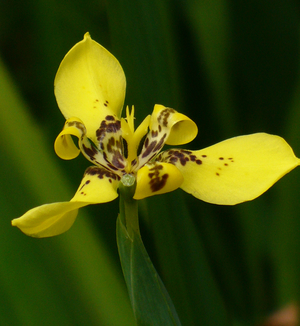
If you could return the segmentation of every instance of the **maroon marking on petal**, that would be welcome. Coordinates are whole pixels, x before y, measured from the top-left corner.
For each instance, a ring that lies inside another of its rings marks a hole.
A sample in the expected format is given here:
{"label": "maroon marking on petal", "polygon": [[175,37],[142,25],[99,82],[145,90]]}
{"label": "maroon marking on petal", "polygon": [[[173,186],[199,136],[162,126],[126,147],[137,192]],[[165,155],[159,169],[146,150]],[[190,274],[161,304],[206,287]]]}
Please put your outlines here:
{"label": "maroon marking on petal", "polygon": [[91,148],[87,147],[83,144],[82,145],[83,149],[85,153],[89,156],[89,158],[93,161],[95,160],[95,156],[98,152],[97,149],[92,146]]}
{"label": "maroon marking on petal", "polygon": [[86,185],[90,183],[90,180],[87,180],[82,186],[79,190],[79,191],[83,189],[82,188]]}
{"label": "maroon marking on petal", "polygon": [[157,143],[156,139],[155,141],[152,141],[146,149],[142,155],[142,158],[144,158],[148,156],[153,150]]}
{"label": "maroon marking on petal", "polygon": [[151,136],[154,138],[158,136],[158,131],[156,131],[152,130],[151,132]]}
{"label": "maroon marking on petal", "polygon": [[102,142],[105,137],[107,133],[114,133],[116,134],[121,128],[121,124],[120,120],[118,120],[113,116],[112,115],[108,115],[101,123],[99,129],[96,130],[96,136],[98,141],[101,142]]}
{"label": "maroon marking on petal", "polygon": [[166,136],[167,136],[165,133],[164,135],[157,144],[153,150],[153,152],[159,151],[163,146],[165,141]]}
{"label": "maroon marking on petal", "polygon": [[187,162],[197,163],[195,164],[200,165],[202,164],[202,160],[198,159],[196,155],[192,154],[192,151],[177,149],[179,150],[171,150],[164,152],[166,156],[165,157],[160,155],[157,160],[161,160],[174,164],[174,165],[180,161],[181,166],[185,166]]}
{"label": "maroon marking on petal", "polygon": [[166,109],[162,110],[158,116],[157,121],[158,119],[159,124],[161,124],[165,127],[169,126],[168,125],[168,119],[171,113],[172,114],[176,112],[176,111],[170,108],[164,108]]}
{"label": "maroon marking on petal", "polygon": [[104,179],[102,178],[106,177],[113,180],[120,180],[120,177],[111,171],[108,170],[104,168],[101,168],[93,166],[88,168],[87,168],[84,175],[93,175],[91,176],[97,175],[99,179]]}
{"label": "maroon marking on petal", "polygon": [[148,175],[150,179],[151,179],[149,183],[151,188],[152,192],[156,192],[162,189],[165,185],[169,176],[167,173],[160,176],[160,170],[162,170],[164,166],[157,164],[150,169],[148,170],[152,172],[149,172]]}

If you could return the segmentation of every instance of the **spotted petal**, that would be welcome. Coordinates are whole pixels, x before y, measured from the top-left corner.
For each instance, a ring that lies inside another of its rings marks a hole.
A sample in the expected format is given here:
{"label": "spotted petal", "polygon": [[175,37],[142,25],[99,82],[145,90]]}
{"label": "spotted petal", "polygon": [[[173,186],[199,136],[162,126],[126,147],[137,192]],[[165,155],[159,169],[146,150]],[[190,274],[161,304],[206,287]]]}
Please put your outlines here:
{"label": "spotted petal", "polygon": [[193,121],[186,116],[177,112],[173,109],[165,107],[161,105],[155,105],[151,118],[149,128],[150,130],[144,142],[144,144],[138,159],[138,168],[142,167],[147,162],[154,158],[158,154],[165,144],[174,145],[179,145],[187,143],[193,140],[196,136],[198,131],[197,126]]}
{"label": "spotted petal", "polygon": [[232,205],[251,200],[261,195],[283,176],[300,164],[300,161],[294,154],[290,146],[280,137],[262,133],[255,134],[233,138],[224,141],[199,151],[173,150],[163,152],[160,159],[174,164],[181,172],[184,178],[184,182],[181,186],[182,189],[200,199],[213,204]]}
{"label": "spotted petal", "polygon": [[58,105],[65,118],[76,117],[82,120],[87,129],[87,137],[91,139],[95,142],[95,132],[99,127],[101,121],[108,115],[113,115],[120,117],[125,97],[126,79],[122,68],[117,59],[109,52],[99,44],[91,39],[89,33],[86,33],[83,40],[75,45],[66,55],[61,63],[55,78],[55,94]]}
{"label": "spotted petal", "polygon": [[62,202],[47,204],[31,209],[19,218],[12,220],[12,225],[18,227],[24,234],[34,237],[51,237],[66,232],[73,224],[76,218],[79,208],[83,207],[90,204],[102,203],[110,201],[114,199],[118,196],[117,191],[119,177],[118,177],[103,169],[92,167],[86,171],[82,181],[75,195],[70,202]]}
{"label": "spotted petal", "polygon": [[182,175],[178,169],[173,165],[168,163],[153,162],[155,163],[149,163],[144,166],[138,171],[137,176],[137,184],[135,194],[133,198],[139,200],[151,196],[155,195],[162,194],[173,191],[180,187],[183,181]]}
{"label": "spotted petal", "polygon": [[108,202],[113,200],[118,197],[117,189],[119,184],[120,178],[119,176],[115,174],[104,168],[93,166],[88,168],[85,172],[84,176],[78,189],[75,195],[70,201],[77,202],[87,202],[91,204],[102,203]]}
{"label": "spotted petal", "polygon": [[[86,158],[95,165],[105,167],[110,170],[117,171],[125,167],[125,163],[122,155],[121,154],[122,149],[121,134],[121,122],[112,116],[107,116],[101,123],[101,125],[96,134],[97,138],[97,146],[86,137],[86,127],[80,119],[76,118],[71,118],[67,120],[63,129],[56,139],[54,146],[56,154],[61,158],[66,160],[75,158],[81,151]],[[78,138],[78,147],[75,145],[71,136],[74,136]]]}

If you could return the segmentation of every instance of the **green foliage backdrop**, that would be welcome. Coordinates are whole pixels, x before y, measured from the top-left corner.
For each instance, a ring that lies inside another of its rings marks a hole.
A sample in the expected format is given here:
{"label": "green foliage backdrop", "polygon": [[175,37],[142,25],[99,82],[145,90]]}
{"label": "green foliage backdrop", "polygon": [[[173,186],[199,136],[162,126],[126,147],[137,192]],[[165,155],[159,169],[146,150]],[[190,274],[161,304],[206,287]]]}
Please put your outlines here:
{"label": "green foliage backdrop", "polygon": [[[89,162],[80,157],[72,161],[61,161],[53,152],[53,141],[63,126],[64,120],[56,105],[53,93],[53,80],[63,55],[89,31],[95,40],[110,50],[119,59],[127,78],[126,104],[135,106],[138,123],[151,112],[155,103],[163,104],[186,114],[198,124],[199,136],[188,148],[198,149],[233,136],[261,131],[282,135],[300,157],[300,100],[299,39],[300,7],[298,1],[186,0],[131,0],[83,1],[27,0],[26,2],[8,1],[0,3],[0,118],[1,123],[0,244],[0,315],[2,325],[135,325],[118,258],[115,232],[118,202],[82,209],[74,226],[66,234],[50,239],[31,239],[10,226],[10,220],[21,215],[30,208],[44,203],[71,199]],[[204,203],[180,191],[144,200],[140,203],[142,235],[148,251],[173,300],[183,325],[257,325],[269,314],[292,302],[299,302],[300,278],[300,202],[298,197],[300,186],[300,170],[289,174],[258,200],[233,207],[220,207]]]}

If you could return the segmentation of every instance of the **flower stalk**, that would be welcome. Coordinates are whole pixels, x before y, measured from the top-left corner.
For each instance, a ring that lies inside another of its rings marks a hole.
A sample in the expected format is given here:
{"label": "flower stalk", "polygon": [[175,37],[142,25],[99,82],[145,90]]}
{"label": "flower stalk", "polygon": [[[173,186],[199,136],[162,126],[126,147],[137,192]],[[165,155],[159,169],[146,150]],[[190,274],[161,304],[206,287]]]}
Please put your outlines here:
{"label": "flower stalk", "polygon": [[142,241],[139,228],[138,213],[138,202],[133,198],[135,191],[136,183],[135,178],[129,175],[128,178],[120,182],[119,190],[120,196],[120,213],[117,220],[117,241],[119,254],[122,268],[136,322],[138,326],[152,325],[161,326],[182,326],[178,316],[172,301],[164,285],[151,261]]}
{"label": "flower stalk", "polygon": [[136,184],[135,178],[131,175],[126,175],[126,178],[123,177],[120,184],[119,189],[120,196],[119,201],[120,213],[120,217],[128,232],[129,237],[133,240],[133,232],[140,236],[138,216],[138,201],[133,198],[135,192]]}

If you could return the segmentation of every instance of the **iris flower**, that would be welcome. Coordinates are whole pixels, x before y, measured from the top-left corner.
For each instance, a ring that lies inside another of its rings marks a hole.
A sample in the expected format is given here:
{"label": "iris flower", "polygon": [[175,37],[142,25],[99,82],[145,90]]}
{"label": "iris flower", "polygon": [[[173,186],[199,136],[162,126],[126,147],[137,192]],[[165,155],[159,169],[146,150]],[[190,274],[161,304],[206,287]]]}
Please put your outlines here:
{"label": "iris flower", "polygon": [[[294,154],[290,146],[281,137],[264,133],[259,133],[232,138],[201,150],[173,149],[162,151],[164,145],[183,145],[193,140],[198,132],[196,124],[186,116],[170,108],[155,104],[152,114],[147,116],[136,130],[134,124],[134,107],[126,109],[126,118],[120,118],[125,98],[126,80],[122,67],[116,58],[86,33],[83,40],[75,45],[66,55],[61,63],[55,78],[55,94],[58,105],[66,120],[64,127],[55,141],[55,151],[59,157],[66,160],[73,159],[81,152],[93,165],[86,170],[80,185],[74,197],[68,202],[60,202],[44,205],[31,209],[22,216],[12,221],[12,225],[17,227],[27,235],[35,237],[47,237],[60,234],[68,230],[75,221],[79,208],[92,204],[97,204],[112,201],[118,197],[118,188],[121,183],[129,186],[136,182],[134,199],[138,200],[154,195],[166,193],[180,188],[205,202],[222,205],[233,205],[254,199],[263,193],[284,175],[299,165],[299,160]],[[72,141],[78,137],[78,147]]]}

